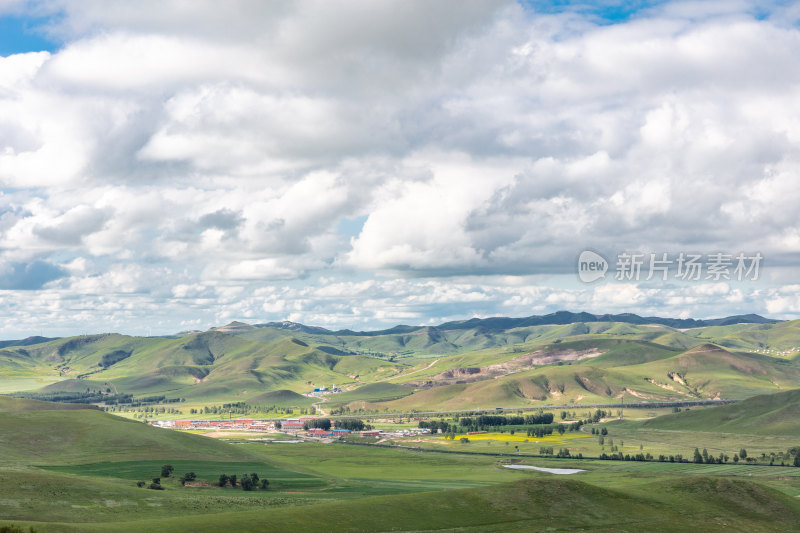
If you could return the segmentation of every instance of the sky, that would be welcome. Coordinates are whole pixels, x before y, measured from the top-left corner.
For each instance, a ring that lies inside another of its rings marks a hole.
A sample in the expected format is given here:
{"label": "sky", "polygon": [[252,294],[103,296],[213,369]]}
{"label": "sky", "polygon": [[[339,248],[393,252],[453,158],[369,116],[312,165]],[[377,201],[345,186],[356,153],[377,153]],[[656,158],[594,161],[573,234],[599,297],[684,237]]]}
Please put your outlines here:
{"label": "sky", "polygon": [[[753,313],[784,319],[800,318],[800,29],[800,4],[795,2],[717,1],[564,2],[480,0],[394,1],[197,1],[0,0],[0,339],[106,332],[158,335],[211,327],[238,320],[254,323],[287,320],[332,328],[370,329],[492,316],[525,316],[562,310],[704,318]],[[606,275],[589,281],[579,267],[584,250],[597,255]],[[702,275],[686,278],[682,259],[695,255]],[[628,268],[644,257],[640,276]],[[752,270],[736,270],[738,256]]]}

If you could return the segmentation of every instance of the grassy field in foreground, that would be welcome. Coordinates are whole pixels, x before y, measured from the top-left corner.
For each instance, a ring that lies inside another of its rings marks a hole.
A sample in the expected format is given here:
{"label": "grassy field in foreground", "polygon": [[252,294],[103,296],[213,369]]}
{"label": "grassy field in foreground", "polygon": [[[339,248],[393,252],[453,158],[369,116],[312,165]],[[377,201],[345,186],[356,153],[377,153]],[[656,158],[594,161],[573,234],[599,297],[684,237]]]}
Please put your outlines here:
{"label": "grassy field in foreground", "polygon": [[[529,479],[487,487],[427,493],[372,497],[346,502],[332,502],[296,509],[284,507],[261,511],[228,512],[212,516],[195,516],[115,522],[114,531],[217,531],[221,528],[251,531],[297,531],[301,530],[344,531],[430,531],[434,530],[465,531],[519,531],[552,528],[555,523],[562,529],[590,529],[596,531],[644,530],[655,531],[691,531],[701,522],[705,531],[785,531],[793,528],[800,516],[797,502],[773,490],[752,482],[699,477],[686,484],[678,484],[672,481],[657,481],[637,492],[605,489],[573,479]],[[107,526],[100,524],[81,524],[80,529],[86,531],[103,531]],[[55,525],[47,525],[42,531],[68,530]],[[686,503],[683,498],[690,495],[696,497]],[[757,500],[761,505],[748,505]]]}
{"label": "grassy field in foreground", "polygon": [[[791,476],[793,470],[750,466],[671,464],[515,458],[435,453],[309,442],[297,444],[244,443],[235,447],[252,460],[243,462],[170,459],[178,474],[190,470],[211,482],[221,471],[232,473],[256,472],[272,480],[270,491],[249,493],[228,487],[180,487],[175,480],[164,480],[165,491],[153,491],[136,488],[133,480],[155,476],[164,460],[111,461],[0,471],[0,516],[19,524],[33,524],[41,531],[105,531],[113,521],[114,531],[216,531],[233,528],[245,531],[294,531],[314,528],[326,531],[410,531],[450,528],[466,531],[510,531],[550,527],[610,530],[647,528],[653,531],[688,530],[700,523],[706,531],[786,531],[800,519],[800,479]],[[502,465],[511,461],[550,467],[578,467],[586,471],[568,479],[545,473],[505,469]]]}

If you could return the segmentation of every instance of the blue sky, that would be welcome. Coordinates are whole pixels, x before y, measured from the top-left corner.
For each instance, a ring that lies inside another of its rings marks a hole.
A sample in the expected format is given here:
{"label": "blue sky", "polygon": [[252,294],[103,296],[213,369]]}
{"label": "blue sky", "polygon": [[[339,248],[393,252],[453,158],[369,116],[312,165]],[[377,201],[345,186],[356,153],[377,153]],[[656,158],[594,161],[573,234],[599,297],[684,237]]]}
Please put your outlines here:
{"label": "blue sky", "polygon": [[14,15],[0,15],[0,56],[7,56],[13,54],[42,51],[54,52],[58,45],[49,38],[42,27],[50,19],[44,19]]}
{"label": "blue sky", "polygon": [[[400,324],[431,324],[477,316],[524,316],[561,310],[706,318],[753,312],[781,319],[800,315],[800,218],[796,177],[800,167],[800,108],[797,103],[800,6],[790,2],[611,2],[373,2],[269,3],[237,0],[225,6],[209,0],[100,3],[73,0],[19,1],[0,6],[0,319],[0,338],[102,331],[169,333],[230,322],[289,320],[335,328],[370,329]],[[613,263],[619,253],[763,254],[764,260],[758,281],[713,278],[579,281],[576,260],[583,250],[597,251]]]}
{"label": "blue sky", "polygon": [[592,2],[558,1],[552,2],[536,0],[522,0],[521,5],[536,12],[552,14],[563,13],[574,13],[592,17],[610,24],[624,22],[641,11],[667,3],[665,0],[638,1],[608,1]]}

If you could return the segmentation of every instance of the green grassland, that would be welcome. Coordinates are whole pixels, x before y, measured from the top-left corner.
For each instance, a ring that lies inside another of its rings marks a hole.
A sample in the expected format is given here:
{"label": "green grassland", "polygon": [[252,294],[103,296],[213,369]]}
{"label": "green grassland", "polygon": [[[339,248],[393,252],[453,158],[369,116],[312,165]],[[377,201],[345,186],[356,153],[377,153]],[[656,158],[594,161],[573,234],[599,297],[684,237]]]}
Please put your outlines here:
{"label": "green grassland", "polygon": [[[236,444],[127,421],[90,407],[0,397],[0,524],[33,525],[39,531],[223,531],[294,531],[314,529],[328,531],[511,531],[548,529],[689,531],[701,524],[706,531],[790,531],[800,519],[800,469],[744,465],[706,465],[508,457],[462,453],[437,453],[400,449],[305,442],[297,444],[255,442]],[[254,472],[270,480],[270,490],[249,491],[212,485],[221,473],[239,475]],[[503,469],[508,462],[583,469],[582,473],[567,478],[546,473]],[[161,491],[138,488],[134,482],[158,477],[165,462],[174,466],[176,476],[163,479]],[[755,399],[740,410],[757,417],[774,405],[769,400]],[[198,486],[181,486],[174,477],[190,471],[197,473]],[[643,422],[605,423],[613,435],[625,424],[648,430]],[[697,411],[708,414],[722,406]]]}
{"label": "green grassland", "polygon": [[695,410],[667,415],[645,422],[643,427],[656,429],[746,434],[747,435],[782,435],[800,437],[800,388],[789,391],[768,395],[755,396],[739,403],[707,409]]}
{"label": "green grassland", "polygon": [[183,456],[201,459],[232,458],[248,458],[226,444],[210,439],[200,439],[178,432],[172,432],[110,415],[96,409],[66,404],[2,398],[0,402],[0,464],[24,462],[27,458],[40,465],[102,460],[123,460]]}
{"label": "green grassland", "polygon": [[[730,460],[743,448],[747,449],[751,457],[762,463],[768,463],[772,454],[779,455],[800,445],[800,389],[754,397],[735,404],[707,407],[698,407],[672,414],[667,408],[658,413],[650,410],[624,409],[624,419],[619,419],[620,409],[615,409],[612,416],[601,423],[587,425],[577,431],[538,437],[528,437],[525,428],[503,427],[503,432],[493,431],[486,434],[468,436],[470,442],[462,443],[458,434],[453,440],[440,435],[425,436],[417,445],[432,449],[477,453],[510,453],[539,454],[542,447],[569,448],[573,454],[580,453],[588,457],[598,457],[602,453],[620,452],[626,454],[650,453],[653,457],[676,455],[691,459],[694,448],[705,449],[716,457],[722,454],[728,455]],[[608,433],[604,438],[590,433],[592,428],[599,430],[604,427]],[[586,419],[591,413],[579,411],[576,417]],[[402,446],[403,438],[391,442]],[[793,476],[800,476],[800,470],[793,470]]]}
{"label": "green grassland", "polygon": [[[796,436],[778,435],[759,436],[697,431],[665,430],[651,429],[633,421],[615,422],[602,424],[609,433],[601,440],[599,436],[584,432],[568,432],[563,435],[555,434],[542,437],[528,437],[525,431],[517,430],[513,436],[507,429],[504,433],[496,432],[467,436],[469,443],[460,442],[460,434],[453,441],[440,435],[416,439],[412,444],[404,439],[396,439],[387,443],[403,446],[420,446],[427,449],[464,453],[483,453],[539,455],[543,447],[549,447],[557,451],[562,448],[568,448],[573,455],[581,454],[586,457],[598,457],[603,453],[612,454],[612,449],[625,454],[648,454],[657,459],[661,454],[667,457],[679,455],[691,461],[694,448],[705,449],[716,457],[722,454],[728,455],[730,461],[744,447],[752,457],[760,458],[762,453],[768,457],[772,454],[783,453],[799,444]],[[787,473],[800,481],[800,470],[788,467]],[[761,460],[768,463],[769,459]]]}

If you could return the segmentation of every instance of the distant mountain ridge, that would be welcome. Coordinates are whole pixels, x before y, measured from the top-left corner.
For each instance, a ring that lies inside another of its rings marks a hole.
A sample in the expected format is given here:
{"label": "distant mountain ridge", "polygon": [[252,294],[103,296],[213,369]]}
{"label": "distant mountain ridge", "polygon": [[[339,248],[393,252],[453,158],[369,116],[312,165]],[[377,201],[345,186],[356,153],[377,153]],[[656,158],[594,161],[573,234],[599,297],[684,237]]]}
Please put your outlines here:
{"label": "distant mountain ridge", "polygon": [[[210,329],[229,332],[240,331],[252,328],[271,328],[315,334],[358,336],[369,337],[374,336],[412,333],[427,329],[444,331],[478,329],[487,332],[498,332],[520,327],[547,325],[564,325],[587,322],[618,322],[638,325],[657,324],[682,329],[739,324],[769,324],[781,322],[781,320],[769,319],[757,314],[736,315],[713,319],[687,319],[656,317],[643,317],[634,313],[611,314],[595,314],[584,312],[557,311],[546,315],[534,315],[520,318],[504,317],[477,318],[447,322],[434,326],[421,326],[399,325],[384,330],[366,331],[357,331],[349,329],[332,330],[318,326],[311,326],[300,323],[285,321],[250,324],[238,321]],[[30,336],[24,339],[10,340],[0,340],[0,348],[29,346],[49,342],[63,337],[55,337]],[[161,338],[177,338],[203,332],[199,330],[188,330],[171,335],[155,336]]]}
{"label": "distant mountain ridge", "polygon": [[[657,324],[681,329],[749,323],[754,324],[767,324],[780,322],[779,320],[769,319],[756,314],[737,315],[713,319],[687,319],[654,317],[643,317],[634,313],[611,314],[595,314],[584,312],[557,311],[546,315],[535,315],[519,318],[502,317],[480,318],[448,322],[435,326],[417,326],[399,325],[385,330],[367,331],[356,331],[348,329],[334,330],[287,321],[256,324],[252,327],[260,328],[267,327],[297,331],[313,334],[324,334],[358,336],[372,336],[411,333],[425,329],[444,330],[463,330],[477,328],[486,331],[501,331],[521,327],[545,325],[563,325],[587,322],[619,322],[639,325],[650,324]],[[236,322],[228,326],[242,327],[244,323]]]}
{"label": "distant mountain ridge", "polygon": [[24,339],[14,340],[4,340],[0,341],[0,349],[13,346],[29,346],[44,343],[55,340],[57,340],[61,337],[53,337],[51,338],[39,336],[32,336]]}

